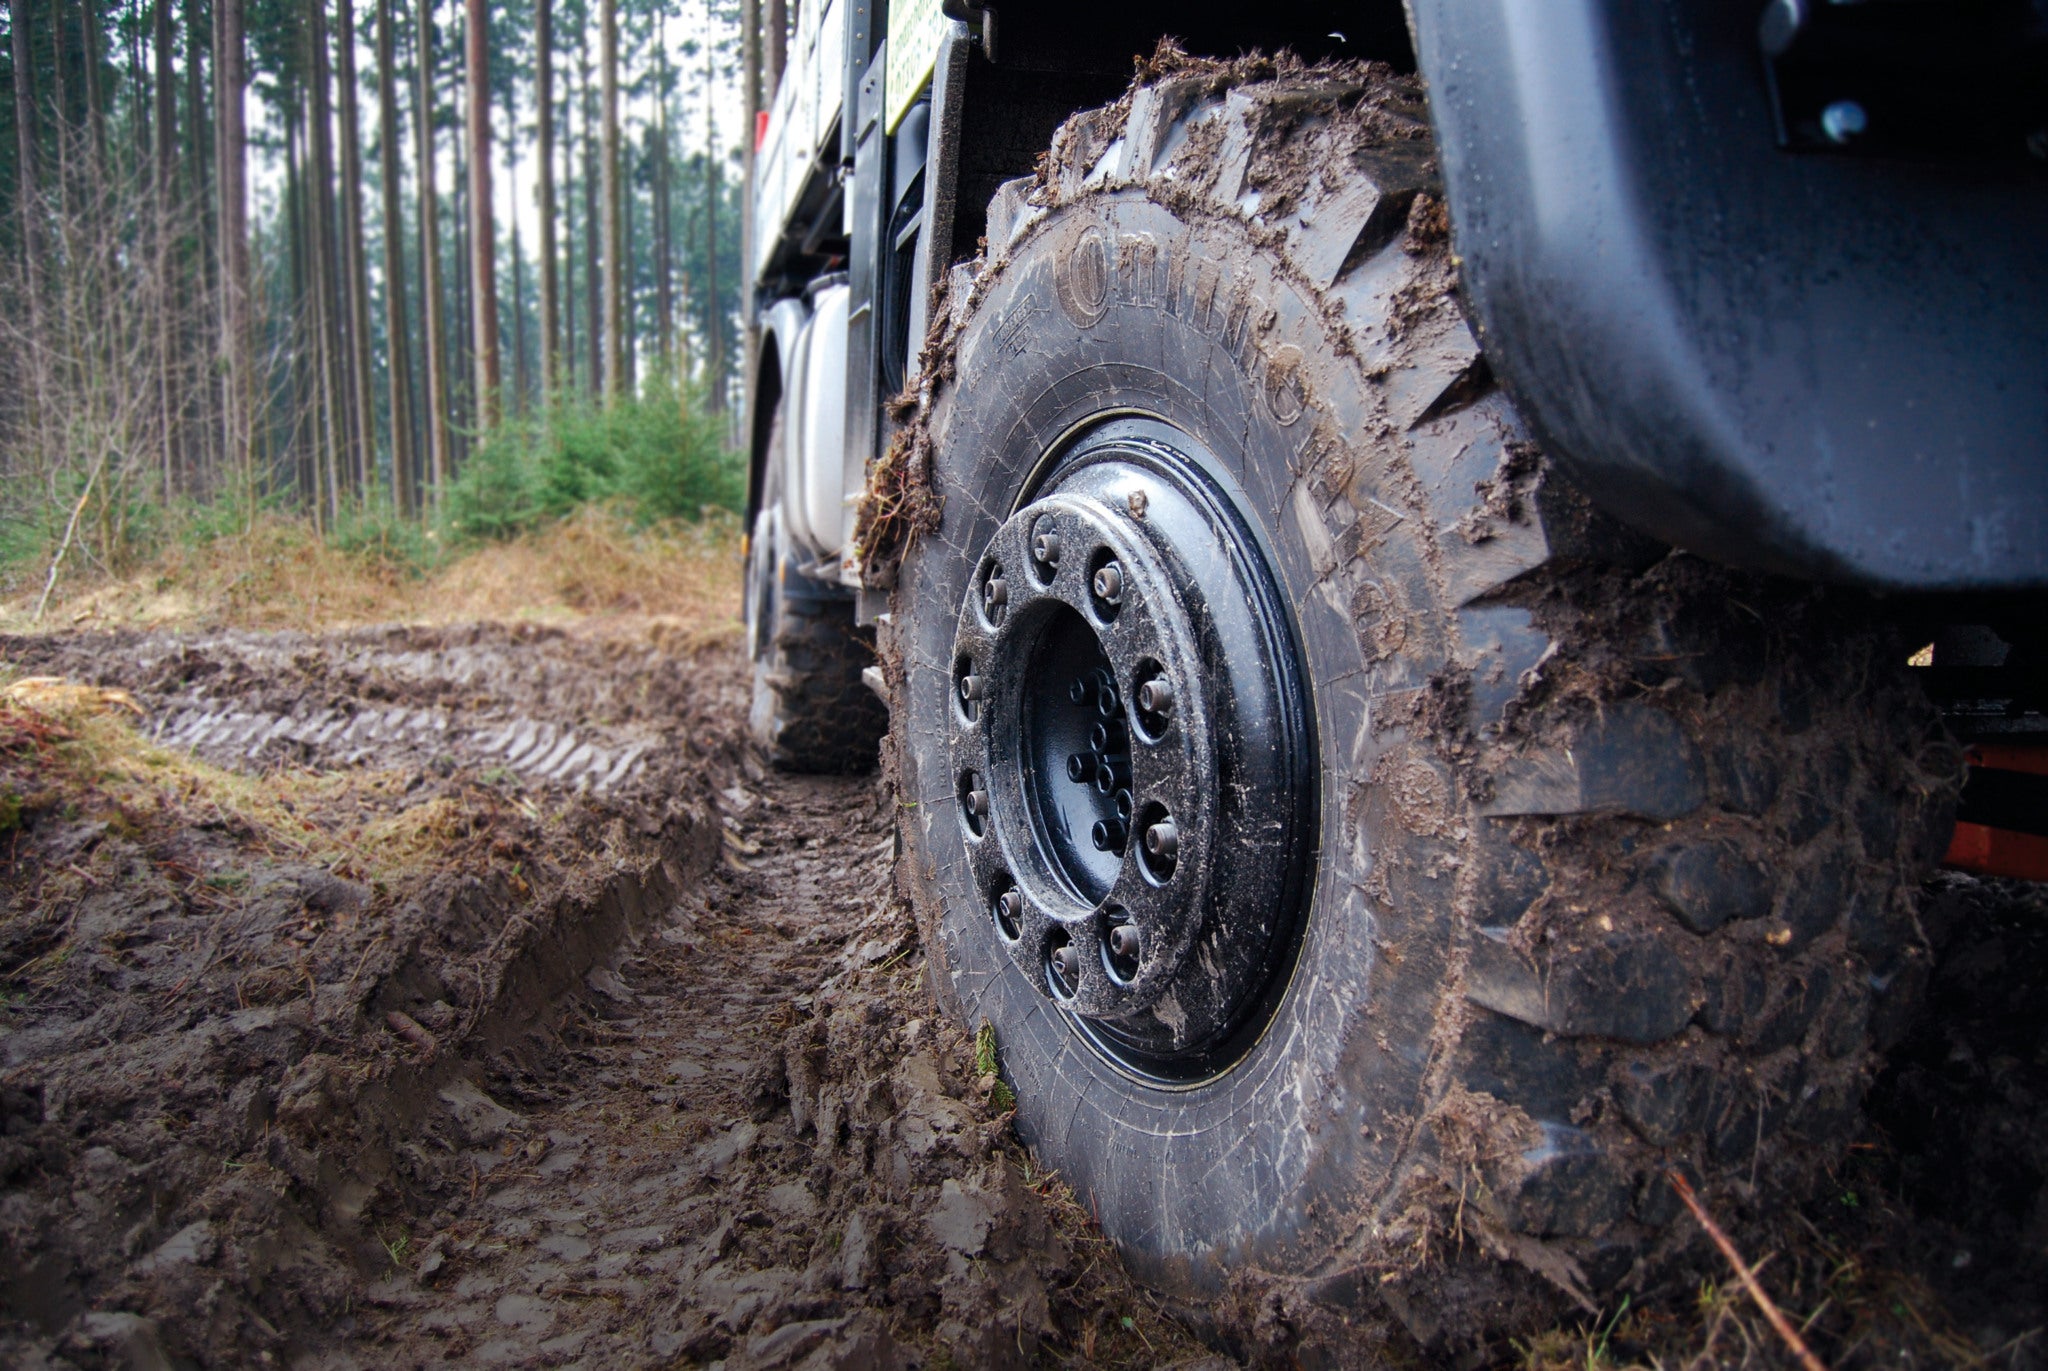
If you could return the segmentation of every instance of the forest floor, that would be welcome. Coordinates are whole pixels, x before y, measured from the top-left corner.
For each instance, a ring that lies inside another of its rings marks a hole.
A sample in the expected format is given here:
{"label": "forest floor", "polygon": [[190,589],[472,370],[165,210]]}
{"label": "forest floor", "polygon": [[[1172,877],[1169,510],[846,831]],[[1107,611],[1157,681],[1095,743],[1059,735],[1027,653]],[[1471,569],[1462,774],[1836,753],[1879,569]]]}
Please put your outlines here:
{"label": "forest floor", "polygon": [[[605,530],[589,537],[579,559],[500,549],[498,567],[340,595],[341,571],[295,573],[312,629],[288,630],[232,576],[191,568],[73,594],[53,630],[0,638],[0,1366],[888,1366],[1345,1364],[1347,1349],[1289,1347],[1283,1309],[1243,1293],[1211,1310],[1173,1310],[1131,1282],[1074,1197],[1014,1140],[990,1049],[933,1012],[915,933],[891,890],[892,802],[876,781],[783,778],[749,753],[728,548],[614,549]],[[1943,954],[1925,1021],[1885,1064],[1838,1183],[1799,1212],[1722,1216],[1829,1365],[2048,1365],[2048,1302],[2048,902],[2037,889],[1940,877],[1922,916]],[[1497,1354],[1526,1367],[1785,1366],[1784,1348],[1710,1256],[1693,1277]],[[1420,1359],[1385,1329],[1360,1331],[1395,1362]]]}

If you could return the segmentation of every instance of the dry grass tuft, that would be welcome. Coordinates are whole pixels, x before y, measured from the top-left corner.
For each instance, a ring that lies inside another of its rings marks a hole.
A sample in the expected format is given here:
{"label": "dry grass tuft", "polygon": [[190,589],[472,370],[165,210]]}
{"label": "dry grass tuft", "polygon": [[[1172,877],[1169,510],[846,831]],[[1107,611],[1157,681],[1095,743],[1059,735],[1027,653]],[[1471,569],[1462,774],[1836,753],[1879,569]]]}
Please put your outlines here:
{"label": "dry grass tuft", "polygon": [[192,755],[152,744],[135,726],[141,710],[124,692],[31,676],[0,686],[0,834],[19,826],[27,813],[56,810],[126,835],[153,832],[188,823],[231,831],[256,851],[317,863],[351,879],[385,884],[432,868],[466,827],[466,815],[454,800],[443,798],[391,813],[402,801],[407,778],[384,772],[317,773],[293,768],[255,777],[221,769]]}
{"label": "dry grass tuft", "polygon": [[736,617],[740,576],[737,519],[715,515],[699,523],[662,523],[637,528],[617,511],[589,505],[567,519],[505,543],[487,544],[442,559],[430,530],[404,549],[363,539],[348,548],[320,538],[304,521],[264,516],[245,532],[193,544],[169,543],[152,563],[131,575],[64,581],[40,624],[32,620],[37,596],[31,588],[0,605],[0,633],[54,632],[80,627],[318,629],[381,623],[428,624],[514,618],[566,623],[592,614],[674,618],[708,624]]}

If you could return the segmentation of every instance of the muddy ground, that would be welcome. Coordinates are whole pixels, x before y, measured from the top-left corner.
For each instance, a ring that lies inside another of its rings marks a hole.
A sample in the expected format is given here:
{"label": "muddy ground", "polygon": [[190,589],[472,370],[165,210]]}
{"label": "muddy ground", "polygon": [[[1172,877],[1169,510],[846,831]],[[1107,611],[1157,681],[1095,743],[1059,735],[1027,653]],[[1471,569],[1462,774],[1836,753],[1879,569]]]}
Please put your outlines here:
{"label": "muddy ground", "polygon": [[[891,802],[873,781],[798,780],[764,773],[741,742],[744,682],[731,640],[658,624],[287,633],[84,634],[0,641],[10,671],[129,691],[0,712],[0,1366],[36,1367],[545,1365],[807,1367],[1328,1363],[1344,1350],[1293,1345],[1284,1307],[1247,1289],[1213,1310],[1170,1310],[1127,1281],[1080,1206],[1015,1143],[986,1051],[931,1011],[913,932],[890,895]],[[1943,953],[1928,1019],[1890,1058],[1838,1183],[1799,1214],[1724,1215],[1833,1365],[2048,1363],[2048,999],[2048,907],[2037,890],[1942,877],[1923,915]],[[1626,1308],[1498,1353],[1521,1364],[1774,1365],[1784,1353],[1708,1267]],[[1373,1345],[1409,1361],[1397,1330],[1376,1328]]]}

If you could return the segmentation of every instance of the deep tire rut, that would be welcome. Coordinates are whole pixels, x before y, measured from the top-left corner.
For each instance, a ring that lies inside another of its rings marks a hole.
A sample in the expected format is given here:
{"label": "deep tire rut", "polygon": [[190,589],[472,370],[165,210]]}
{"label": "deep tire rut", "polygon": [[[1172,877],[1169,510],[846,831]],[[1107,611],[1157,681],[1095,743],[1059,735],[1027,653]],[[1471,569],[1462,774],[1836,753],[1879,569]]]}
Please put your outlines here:
{"label": "deep tire rut", "polygon": [[564,1009],[555,1043],[512,1052],[465,1102],[470,1184],[437,1214],[410,1277],[395,1274],[376,1291],[385,1311],[364,1332],[380,1359],[535,1364],[578,1358],[598,1365],[724,1354],[759,1325],[769,1331],[738,1348],[764,1365],[829,1344],[866,1365],[891,1341],[879,1319],[856,1323],[834,1281],[805,1280],[827,1216],[807,1175],[809,1151],[774,1113],[781,1037],[826,978],[862,957],[847,941],[882,899],[891,847],[871,783],[763,777],[757,790],[738,785],[724,792],[727,858],[722,875],[685,899],[664,928],[591,977],[590,990]]}

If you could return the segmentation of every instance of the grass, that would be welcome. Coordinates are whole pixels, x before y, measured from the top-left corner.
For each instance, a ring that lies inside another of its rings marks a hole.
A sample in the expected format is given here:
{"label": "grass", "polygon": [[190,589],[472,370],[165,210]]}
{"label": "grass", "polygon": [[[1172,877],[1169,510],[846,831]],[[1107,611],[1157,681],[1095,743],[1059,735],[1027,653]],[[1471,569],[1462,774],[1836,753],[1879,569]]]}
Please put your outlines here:
{"label": "grass", "polygon": [[[154,745],[135,728],[136,708],[125,693],[30,676],[0,685],[0,792],[10,796],[15,824],[25,811],[61,811],[78,820],[105,823],[112,832],[130,836],[164,831],[186,822],[232,830],[255,850],[316,862],[345,877],[376,884],[393,882],[433,866],[468,822],[457,803],[444,797],[399,809],[408,778],[385,773],[288,770],[252,777],[215,767],[189,754]],[[198,873],[198,885],[228,893],[247,881],[244,872]],[[315,819],[336,813],[385,812],[386,816],[347,826]]]}
{"label": "grass", "polygon": [[319,629],[378,623],[443,623],[490,619],[568,621],[592,614],[621,614],[715,622],[733,616],[740,576],[737,519],[721,511],[694,521],[668,519],[639,523],[628,508],[611,504],[581,507],[502,541],[473,541],[446,551],[436,530],[382,530],[370,519],[345,524],[323,539],[306,520],[268,513],[246,531],[165,543],[152,560],[129,575],[65,578],[40,624],[33,619],[41,577],[7,587],[0,602],[0,632],[58,631],[78,627]]}
{"label": "grass", "polygon": [[386,504],[346,510],[328,528],[275,504],[252,513],[229,502],[141,506],[121,522],[123,540],[111,548],[76,542],[63,560],[54,597],[39,622],[35,614],[63,524],[49,498],[0,491],[0,632],[48,631],[78,624],[312,629],[387,622],[431,623],[484,618],[568,619],[596,613],[727,618],[738,584],[738,513],[744,493],[744,463],[724,446],[725,418],[704,413],[699,396],[652,381],[639,394],[607,407],[567,400],[539,419],[507,424],[474,451],[425,522],[400,517]]}

